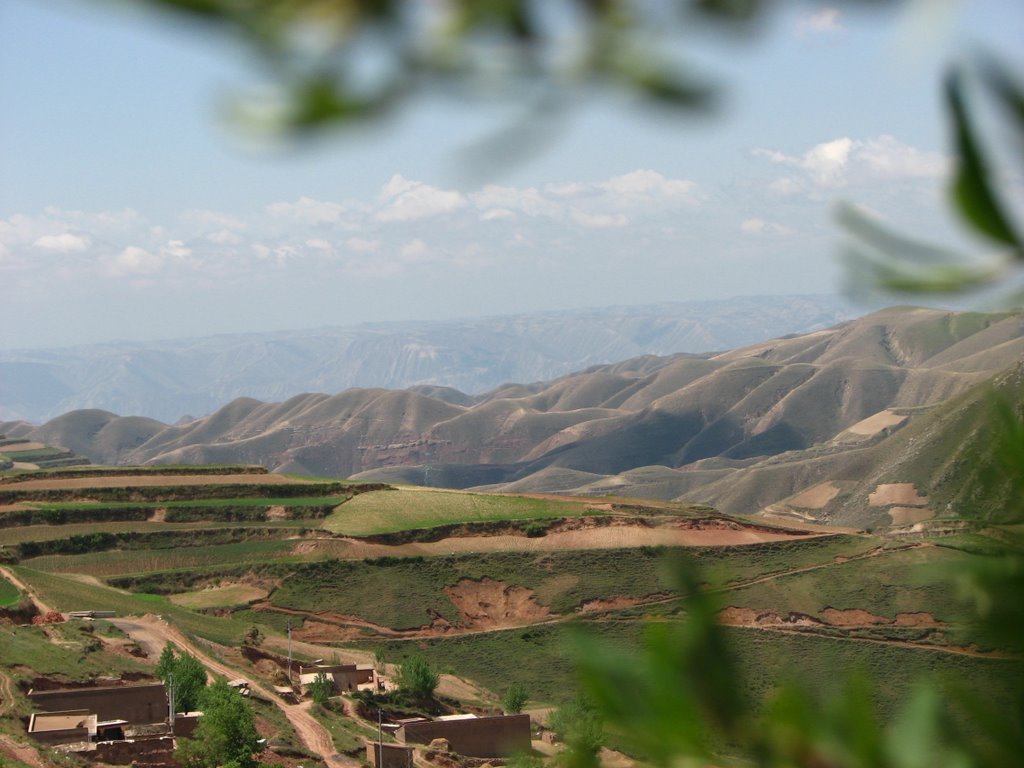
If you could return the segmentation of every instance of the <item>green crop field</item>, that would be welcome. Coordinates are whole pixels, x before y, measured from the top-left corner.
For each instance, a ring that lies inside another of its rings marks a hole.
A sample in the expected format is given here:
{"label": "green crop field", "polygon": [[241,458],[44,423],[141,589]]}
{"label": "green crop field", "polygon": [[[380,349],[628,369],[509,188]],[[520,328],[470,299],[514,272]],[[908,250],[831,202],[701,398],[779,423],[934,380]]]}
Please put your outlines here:
{"label": "green crop field", "polygon": [[[196,500],[172,500],[160,502],[139,503],[129,502],[57,502],[49,503],[29,502],[25,503],[35,508],[49,510],[76,510],[131,508],[143,507],[153,509],[196,508],[233,506],[248,507],[277,506],[291,507],[314,506],[336,506],[346,501],[349,496],[309,496],[305,497],[279,498],[275,497],[239,498],[215,498]],[[92,489],[83,489],[88,492]]]}
{"label": "green crop field", "polygon": [[216,526],[207,521],[185,522],[180,523],[168,522],[122,521],[79,523],[70,523],[59,525],[35,525],[20,527],[12,527],[3,529],[2,537],[4,545],[16,545],[28,542],[44,542],[97,533],[138,533],[183,532],[206,530],[243,529],[288,529],[295,530],[310,526],[308,520],[280,520],[227,524]]}
{"label": "green crop field", "polygon": [[234,584],[177,594],[169,598],[173,603],[187,608],[198,609],[229,607],[244,605],[252,601],[265,597],[268,592],[259,588],[241,584]]}
{"label": "green crop field", "polygon": [[[35,570],[59,573],[78,573],[100,577],[115,576],[181,569],[193,569],[243,563],[260,563],[276,559],[287,558],[294,542],[276,540],[255,540],[219,546],[195,547],[182,547],[170,549],[91,552],[79,555],[53,555],[23,560],[24,565]],[[296,562],[302,558],[295,557]]]}
{"label": "green crop field", "polygon": [[339,534],[361,536],[471,522],[541,519],[578,516],[585,514],[601,514],[580,502],[427,490],[388,490],[359,494],[343,504],[324,522],[323,527]]}
{"label": "green crop field", "polygon": [[20,591],[12,584],[0,575],[0,608],[11,606],[16,604],[20,601],[21,595]]}

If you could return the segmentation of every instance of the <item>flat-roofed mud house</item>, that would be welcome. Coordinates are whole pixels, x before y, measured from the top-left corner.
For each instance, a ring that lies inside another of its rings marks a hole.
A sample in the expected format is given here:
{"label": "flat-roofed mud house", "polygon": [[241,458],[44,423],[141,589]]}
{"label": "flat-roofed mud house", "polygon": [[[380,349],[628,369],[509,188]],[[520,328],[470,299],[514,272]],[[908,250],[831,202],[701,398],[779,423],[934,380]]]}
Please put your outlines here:
{"label": "flat-roofed mud house", "polygon": [[360,685],[374,684],[374,667],[361,667],[354,664],[341,664],[327,665],[320,664],[300,667],[300,682],[303,689],[308,688],[322,672],[333,682],[335,689],[338,693],[358,690]]}
{"label": "flat-roofed mud house", "polygon": [[98,721],[109,721],[122,720],[131,725],[151,724],[166,721],[168,713],[168,701],[163,683],[38,691],[31,690],[27,695],[34,707],[44,712],[53,713],[84,710],[95,715]]}
{"label": "flat-roofed mud house", "polygon": [[530,751],[531,745],[530,718],[527,714],[478,717],[472,714],[443,716],[436,719],[417,718],[399,721],[399,726],[395,734],[398,741],[404,743],[429,744],[436,739],[445,739],[453,751],[468,757],[506,757]]}

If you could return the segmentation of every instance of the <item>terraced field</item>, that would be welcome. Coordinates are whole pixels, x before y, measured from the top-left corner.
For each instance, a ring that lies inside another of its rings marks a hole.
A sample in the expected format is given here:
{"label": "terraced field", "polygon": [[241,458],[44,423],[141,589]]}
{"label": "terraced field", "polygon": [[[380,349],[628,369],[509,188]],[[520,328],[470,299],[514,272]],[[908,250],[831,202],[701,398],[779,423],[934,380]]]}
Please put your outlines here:
{"label": "terraced field", "polygon": [[535,520],[598,514],[610,509],[610,505],[605,504],[532,497],[489,495],[450,491],[421,489],[417,490],[396,490],[384,493],[366,494],[337,509],[324,523],[324,527],[333,532],[353,536],[362,536],[463,523],[517,520]]}
{"label": "terraced field", "polygon": [[[414,651],[474,684],[448,678],[453,690],[474,690],[474,700],[492,704],[511,683],[523,684],[536,704],[557,704],[573,697],[572,648],[580,631],[633,653],[651,622],[670,626],[685,621],[683,592],[665,573],[682,560],[698,569],[700,586],[718,601],[718,616],[739,655],[747,693],[760,702],[785,675],[795,672],[838,685],[836,670],[859,669],[882,685],[875,694],[886,712],[920,674],[962,676],[984,683],[996,702],[1006,699],[1007,659],[970,632],[964,608],[937,573],[950,571],[1000,546],[982,531],[936,540],[778,527],[724,515],[704,507],[611,498],[562,498],[454,492],[272,476],[253,467],[90,469],[4,476],[0,483],[0,559],[34,594],[59,610],[110,610],[122,615],[158,614],[244,675],[273,685],[287,627],[301,658],[368,658],[376,651],[397,662]],[[264,658],[241,652],[242,640],[256,636],[264,643]],[[324,722],[344,741],[343,714],[323,712]],[[0,607],[21,597],[13,585],[0,579]]]}

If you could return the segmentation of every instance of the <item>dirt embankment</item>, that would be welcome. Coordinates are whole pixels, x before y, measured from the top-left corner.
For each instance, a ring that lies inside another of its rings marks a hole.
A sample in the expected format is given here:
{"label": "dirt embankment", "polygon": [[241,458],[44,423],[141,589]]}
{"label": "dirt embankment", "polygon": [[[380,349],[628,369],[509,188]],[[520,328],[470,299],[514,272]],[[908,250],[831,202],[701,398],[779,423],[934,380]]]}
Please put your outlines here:
{"label": "dirt embankment", "polygon": [[550,609],[537,603],[532,589],[520,586],[511,586],[501,581],[485,578],[480,580],[462,579],[455,586],[445,587],[444,591],[460,613],[461,624],[467,628],[484,629],[519,626],[545,620],[551,617]]}
{"label": "dirt embankment", "polygon": [[894,619],[878,615],[860,609],[837,609],[829,607],[822,610],[817,616],[793,611],[783,614],[770,610],[762,610],[745,607],[730,606],[720,612],[718,618],[720,623],[731,626],[750,627],[825,626],[849,628],[888,626],[935,628],[944,627],[943,623],[927,612],[897,613]]}

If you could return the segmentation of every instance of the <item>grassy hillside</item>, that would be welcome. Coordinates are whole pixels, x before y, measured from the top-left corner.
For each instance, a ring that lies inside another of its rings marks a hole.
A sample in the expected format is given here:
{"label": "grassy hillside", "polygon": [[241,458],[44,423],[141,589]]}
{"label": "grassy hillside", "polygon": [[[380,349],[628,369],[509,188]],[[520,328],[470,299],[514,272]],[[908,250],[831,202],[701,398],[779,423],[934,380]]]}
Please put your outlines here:
{"label": "grassy hillside", "polygon": [[335,533],[360,536],[470,522],[545,519],[602,513],[583,502],[425,490],[389,490],[360,494],[339,507],[324,521],[323,527]]}
{"label": "grassy hillside", "polygon": [[[871,679],[882,716],[887,718],[919,678],[963,680],[1003,707],[1022,662],[1004,658],[999,642],[978,635],[966,606],[957,602],[947,577],[968,564],[994,565],[1001,549],[1022,536],[1016,528],[860,534],[785,529],[723,515],[709,508],[607,496],[586,500],[413,489],[389,490],[338,481],[306,481],[260,473],[90,470],[66,476],[39,473],[0,486],[35,493],[58,490],[68,496],[62,503],[24,497],[0,512],[16,521],[4,528],[3,559],[35,598],[59,610],[111,610],[121,616],[159,614],[149,625],[176,627],[239,675],[265,686],[281,684],[286,648],[300,658],[368,659],[377,650],[392,664],[414,653],[425,655],[437,669],[469,680],[447,679],[450,689],[475,702],[495,702],[513,683],[525,686],[532,703],[554,705],[574,698],[573,638],[581,631],[615,646],[626,669],[651,626],[687,622],[684,595],[663,575],[682,559],[696,566],[699,586],[713,597],[736,661],[741,694],[760,705],[786,677],[804,677],[825,701],[836,695],[851,669]],[[6,650],[7,630],[0,624],[0,666],[10,654],[23,654],[33,666],[42,641],[64,649],[37,662],[39,670],[66,667],[72,655],[85,659],[73,679],[96,678],[101,667],[128,674],[138,662],[122,648],[123,662],[106,664],[91,640],[69,623],[46,629],[17,628],[18,643]],[[338,708],[320,715],[340,742],[351,747],[363,729]],[[841,503],[860,486],[853,484],[820,494],[823,504]],[[702,472],[757,468],[716,458]],[[62,516],[46,525],[17,522],[25,512]],[[0,606],[22,597],[12,584],[0,580]],[[99,501],[104,494],[153,496],[139,501]],[[203,516],[172,523],[175,512]],[[664,482],[665,472],[650,471],[651,482]],[[671,547],[639,543],[660,540],[678,542]],[[858,450],[884,446],[884,438]]]}

